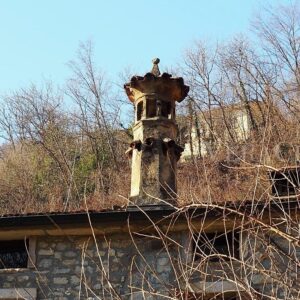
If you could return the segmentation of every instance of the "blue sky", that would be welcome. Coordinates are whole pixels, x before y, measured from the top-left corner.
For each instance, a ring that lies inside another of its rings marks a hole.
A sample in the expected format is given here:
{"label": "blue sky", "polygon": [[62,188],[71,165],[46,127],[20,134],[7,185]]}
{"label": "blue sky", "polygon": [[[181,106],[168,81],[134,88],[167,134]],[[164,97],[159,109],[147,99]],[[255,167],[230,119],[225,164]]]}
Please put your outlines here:
{"label": "blue sky", "polygon": [[[224,40],[238,33],[246,33],[249,29],[249,21],[255,10],[261,10],[266,1],[260,0],[133,0],[80,0],[0,0],[0,94],[15,89],[26,86],[33,82],[39,83],[43,79],[50,79],[59,84],[63,83],[70,73],[66,63],[75,57],[80,42],[91,39],[94,44],[96,61],[112,80],[116,80],[118,74],[126,67],[131,66],[133,70],[143,73],[151,68],[151,58],[156,57],[161,57],[161,68],[168,66],[175,66],[182,56],[185,49],[192,45],[193,41],[200,39]],[[274,0],[269,2],[273,4],[287,2]]]}

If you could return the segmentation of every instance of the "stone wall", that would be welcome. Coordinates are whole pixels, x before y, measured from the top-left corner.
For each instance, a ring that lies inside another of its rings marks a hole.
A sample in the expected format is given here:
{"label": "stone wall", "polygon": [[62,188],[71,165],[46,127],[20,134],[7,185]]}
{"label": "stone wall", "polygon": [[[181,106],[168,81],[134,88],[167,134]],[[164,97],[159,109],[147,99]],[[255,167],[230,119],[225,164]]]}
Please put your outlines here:
{"label": "stone wall", "polygon": [[[297,224],[294,222],[294,228],[291,226],[286,227],[280,226],[248,227],[239,233],[240,239],[239,255],[234,257],[225,255],[214,261],[210,261],[209,256],[214,257],[218,252],[214,250],[208,255],[202,253],[201,258],[196,259],[188,264],[193,267],[193,271],[189,272],[190,276],[187,280],[193,291],[201,295],[205,289],[205,296],[213,298],[216,294],[228,292],[234,292],[238,300],[239,299],[300,299],[300,254],[299,231]],[[193,248],[189,256],[193,256]]]}
{"label": "stone wall", "polygon": [[[47,236],[37,238],[36,249],[36,262],[34,268],[21,270],[0,270],[0,288],[37,288],[37,299],[58,299],[62,300],[73,299],[97,299],[109,299],[112,294],[112,299],[144,299],[143,292],[146,296],[148,291],[153,295],[165,294],[169,292],[169,288],[174,285],[174,274],[170,258],[175,262],[181,254],[175,242],[166,241],[166,245],[158,239],[140,238],[133,238],[128,235],[116,235],[108,237],[97,237],[97,244],[92,237],[53,237]],[[159,295],[153,298],[149,293],[146,299],[160,299]],[[172,238],[176,240],[181,244],[180,238],[173,236]]]}
{"label": "stone wall", "polygon": [[[255,291],[280,299],[299,299],[300,281],[300,271],[299,267],[300,249],[292,242],[288,242],[286,238],[280,237],[274,234],[269,235],[262,230],[253,232],[245,231],[241,238],[240,258],[236,261],[226,262],[226,267],[217,264],[198,261],[193,265],[191,261],[192,248],[189,243],[190,235],[186,232],[171,235],[167,238],[148,237],[125,235],[97,236],[95,242],[92,236],[45,236],[36,238],[36,262],[31,268],[19,270],[0,270],[0,300],[2,291],[11,291],[17,289],[37,289],[37,299],[57,299],[61,300],[76,299],[126,299],[134,300],[145,299],[164,299],[161,295],[173,295],[179,287],[189,293],[191,288],[199,294],[206,284],[211,293],[218,289],[224,292],[224,287],[229,284],[232,292],[234,281],[238,280],[237,290],[249,295]],[[210,284],[219,281],[224,283],[217,285]],[[29,296],[25,299],[35,299]]]}
{"label": "stone wall", "polygon": [[[278,233],[273,232],[268,229],[257,228],[244,232],[241,242],[241,260],[247,263],[247,268],[243,267],[243,276],[245,285],[254,288],[260,295],[267,295],[274,299],[300,299],[300,252],[298,232],[298,225],[296,228],[279,226],[280,227],[274,227]],[[261,299],[268,299],[266,297]]]}

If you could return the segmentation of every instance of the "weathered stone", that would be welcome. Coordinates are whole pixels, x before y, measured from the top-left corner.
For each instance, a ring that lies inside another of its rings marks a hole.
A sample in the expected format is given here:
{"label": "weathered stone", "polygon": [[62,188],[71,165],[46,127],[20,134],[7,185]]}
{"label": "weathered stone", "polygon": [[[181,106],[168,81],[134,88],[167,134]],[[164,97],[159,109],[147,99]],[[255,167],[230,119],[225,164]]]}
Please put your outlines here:
{"label": "weathered stone", "polygon": [[8,275],[7,277],[6,275],[6,279],[9,283],[10,282],[15,280],[15,277],[12,275]]}
{"label": "weathered stone", "polygon": [[67,246],[65,243],[61,242],[60,242],[56,244],[56,250],[61,251],[62,251],[66,250]]}
{"label": "weathered stone", "polygon": [[159,273],[166,272],[170,272],[171,271],[171,267],[169,265],[165,266],[158,265],[157,268],[157,272]]}
{"label": "weathered stone", "polygon": [[53,250],[49,249],[42,249],[38,251],[38,255],[44,256],[53,255]]}
{"label": "weathered stone", "polygon": [[19,276],[17,277],[17,281],[21,283],[29,280],[29,276],[25,275],[21,276]]}
{"label": "weathered stone", "polygon": [[96,283],[93,287],[94,289],[99,290],[102,288],[102,285],[98,283],[97,285]]}
{"label": "weathered stone", "polygon": [[114,249],[109,249],[108,253],[110,257],[111,256],[115,256],[115,252],[116,253]]}
{"label": "weathered stone", "polygon": [[117,252],[117,257],[121,258],[122,257],[126,254],[125,253],[120,251]]}
{"label": "weathered stone", "polygon": [[70,272],[72,270],[69,268],[62,268],[58,269],[54,269],[53,271],[53,274],[66,274]]}
{"label": "weathered stone", "polygon": [[62,252],[55,252],[54,254],[54,258],[61,260],[62,258]]}
{"label": "weathered stone", "polygon": [[57,277],[53,278],[53,283],[59,285],[63,285],[68,283],[68,279],[65,277]]}
{"label": "weathered stone", "polygon": [[52,264],[52,260],[48,258],[47,259],[45,258],[46,259],[41,259],[40,264],[39,262],[39,267],[42,268],[49,268]]}
{"label": "weathered stone", "polygon": [[95,270],[93,267],[89,266],[87,266],[86,269],[88,273],[92,274],[96,271]]}
{"label": "weathered stone", "polygon": [[107,242],[104,242],[100,244],[100,246],[102,249],[106,249],[110,247],[109,246]]}
{"label": "weathered stone", "polygon": [[66,259],[62,261],[62,264],[68,266],[75,265],[77,261],[74,259]]}
{"label": "weathered stone", "polygon": [[74,251],[66,251],[68,252],[64,252],[64,256],[70,258],[76,257],[77,255],[78,254]]}
{"label": "weathered stone", "polygon": [[76,274],[80,274],[82,271],[82,266],[76,266],[75,268],[75,272]]}
{"label": "weathered stone", "polygon": [[92,250],[86,250],[85,253],[85,255],[89,257],[93,257],[94,255],[94,251]]}
{"label": "weathered stone", "polygon": [[73,275],[72,277],[71,275],[70,283],[72,284],[76,284],[80,283],[80,278],[77,276]]}
{"label": "weathered stone", "polygon": [[60,298],[58,299],[60,299],[64,298],[61,296],[63,296],[63,292],[61,291],[62,292],[54,291],[53,294],[55,296]]}
{"label": "weathered stone", "polygon": [[[183,149],[175,143],[178,130],[175,119],[175,101],[181,102],[187,95],[190,88],[183,83],[183,78],[173,78],[165,72],[162,76],[158,76],[159,72],[154,72],[154,74],[148,73],[144,77],[137,76],[133,77],[124,87],[128,97],[134,103],[136,115],[133,130],[133,140],[127,152],[132,157],[132,166],[130,200],[139,205],[146,205],[174,203],[176,198],[177,185],[176,184],[176,176],[177,162]],[[159,67],[156,65],[155,70]]]}
{"label": "weathered stone", "polygon": [[48,243],[44,241],[40,241],[38,245],[40,249],[41,248],[44,249],[50,247],[48,246],[49,244]]}
{"label": "weathered stone", "polygon": [[169,264],[169,259],[164,257],[160,258],[159,257],[157,261],[158,265],[163,266],[164,266],[168,264]]}

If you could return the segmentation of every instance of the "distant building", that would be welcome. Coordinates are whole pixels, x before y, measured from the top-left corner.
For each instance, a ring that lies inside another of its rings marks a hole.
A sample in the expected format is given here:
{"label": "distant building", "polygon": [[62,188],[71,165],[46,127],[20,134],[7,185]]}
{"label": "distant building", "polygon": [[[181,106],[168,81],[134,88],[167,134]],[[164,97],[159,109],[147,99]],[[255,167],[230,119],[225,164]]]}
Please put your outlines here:
{"label": "distant building", "polygon": [[183,135],[184,145],[184,150],[182,154],[182,160],[188,159],[192,156],[206,156],[213,153],[226,144],[234,142],[237,143],[246,141],[251,135],[252,130],[263,126],[264,122],[264,117],[268,114],[267,105],[261,102],[254,101],[247,104],[235,104],[220,106],[207,111],[200,112],[193,116],[190,122],[185,121],[181,129],[181,134]]}

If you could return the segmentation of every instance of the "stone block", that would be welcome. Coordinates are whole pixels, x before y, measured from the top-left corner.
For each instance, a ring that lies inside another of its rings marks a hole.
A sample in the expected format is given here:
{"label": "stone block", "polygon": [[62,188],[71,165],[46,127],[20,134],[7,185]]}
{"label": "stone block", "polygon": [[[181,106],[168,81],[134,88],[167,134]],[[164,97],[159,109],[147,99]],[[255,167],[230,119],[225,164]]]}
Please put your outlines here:
{"label": "stone block", "polygon": [[63,285],[68,284],[68,279],[65,277],[57,277],[53,278],[53,283],[59,285]]}
{"label": "stone block", "polygon": [[47,258],[43,259],[41,259],[38,265],[38,268],[50,268],[52,264],[52,260]]}
{"label": "stone block", "polygon": [[74,251],[67,251],[63,253],[64,256],[68,258],[72,258],[77,256],[77,253]]}
{"label": "stone block", "polygon": [[41,249],[38,251],[38,255],[45,256],[49,256],[53,255],[53,250],[51,249]]}

